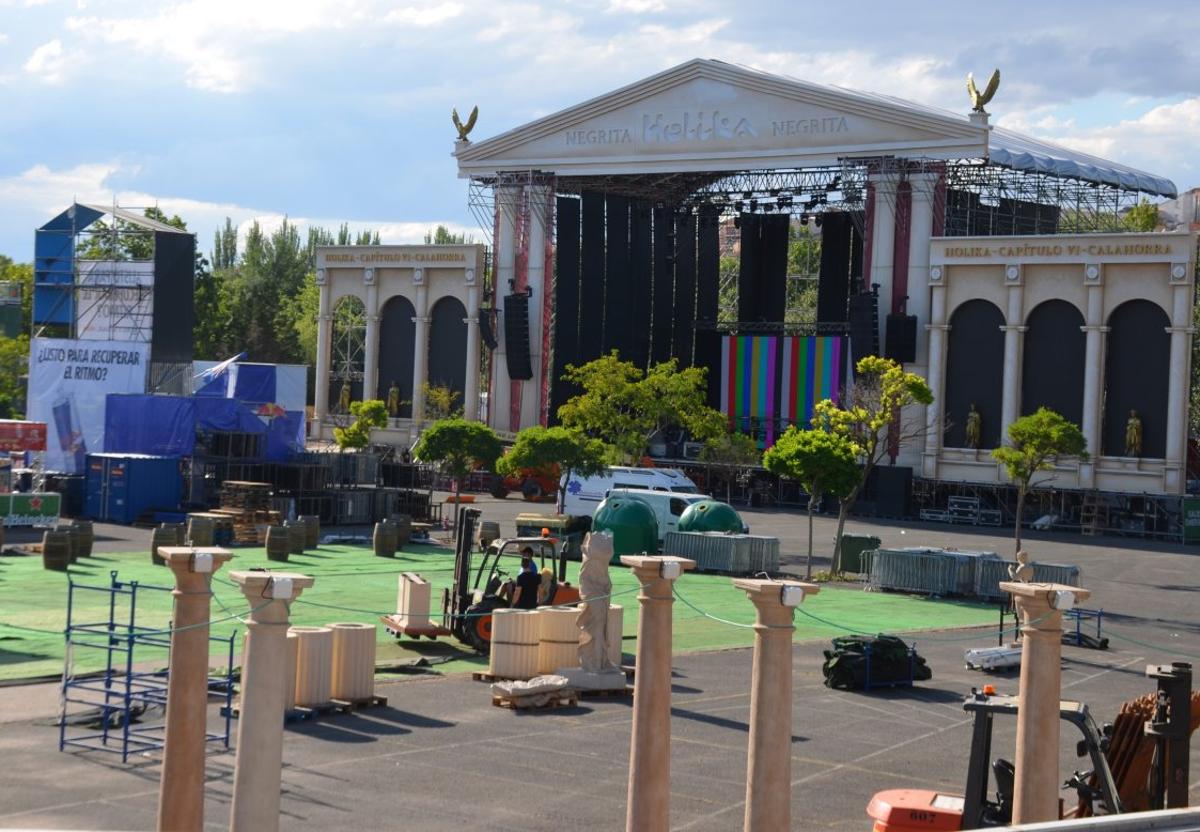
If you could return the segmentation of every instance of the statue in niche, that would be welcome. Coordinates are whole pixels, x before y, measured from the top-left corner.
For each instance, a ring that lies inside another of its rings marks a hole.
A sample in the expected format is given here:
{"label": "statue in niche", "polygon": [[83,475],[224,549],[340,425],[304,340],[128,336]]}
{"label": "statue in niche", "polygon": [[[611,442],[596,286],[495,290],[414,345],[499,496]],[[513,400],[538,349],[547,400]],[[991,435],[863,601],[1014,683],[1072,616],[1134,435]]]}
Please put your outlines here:
{"label": "statue in niche", "polygon": [[1125,439],[1125,457],[1141,457],[1143,448],[1143,433],[1141,420],[1138,416],[1136,409],[1132,409],[1126,424]]}
{"label": "statue in niche", "polygon": [[339,411],[342,413],[349,413],[352,395],[352,391],[350,382],[348,379],[344,381],[339,394]]}
{"label": "statue in niche", "polygon": [[398,418],[401,404],[400,389],[397,382],[393,380],[388,391],[386,406],[389,417],[394,418]]}
{"label": "statue in niche", "polygon": [[967,447],[978,450],[981,444],[982,418],[974,403],[971,402],[965,425],[966,443]]}

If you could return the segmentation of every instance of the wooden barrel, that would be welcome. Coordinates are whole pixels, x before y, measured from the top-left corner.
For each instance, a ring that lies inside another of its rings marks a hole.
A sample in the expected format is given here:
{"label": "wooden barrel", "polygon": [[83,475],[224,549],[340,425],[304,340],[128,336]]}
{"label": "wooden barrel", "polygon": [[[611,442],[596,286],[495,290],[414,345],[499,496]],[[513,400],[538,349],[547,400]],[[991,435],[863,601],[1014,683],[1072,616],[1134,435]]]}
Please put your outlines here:
{"label": "wooden barrel", "polygon": [[288,562],[290,547],[290,536],[288,530],[282,526],[271,525],[267,529],[265,541],[267,558],[271,561]]}
{"label": "wooden barrel", "polygon": [[46,530],[43,536],[42,549],[43,565],[46,570],[66,571],[71,561],[71,544],[69,532]]}
{"label": "wooden barrel", "polygon": [[374,554],[381,557],[394,557],[397,549],[397,526],[385,520],[376,523],[372,539]]}
{"label": "wooden barrel", "polygon": [[166,561],[157,553],[160,546],[172,547],[179,545],[175,529],[167,527],[164,525],[152,530],[152,534],[150,547],[151,549],[152,563],[156,565],[165,565]]}
{"label": "wooden barrel", "polygon": [[[94,529],[92,521],[88,520],[75,520],[72,524],[76,530],[78,543],[78,557],[91,557],[94,544]],[[0,540],[0,545],[2,545],[2,540]]]}
{"label": "wooden barrel", "polygon": [[412,519],[410,515],[406,514],[392,514],[389,519],[390,523],[396,527],[397,543],[397,548],[402,550],[407,546],[411,539],[412,533]]}
{"label": "wooden barrel", "polygon": [[160,528],[171,531],[175,536],[175,545],[182,546],[187,545],[187,523],[164,523],[160,524]]}
{"label": "wooden barrel", "polygon": [[55,527],[56,531],[66,534],[69,542],[69,559],[71,563],[75,563],[79,557],[79,538],[78,531],[69,523],[60,524]]}
{"label": "wooden barrel", "polygon": [[191,546],[214,546],[214,540],[215,524],[212,518],[198,515],[189,515],[188,519],[187,536]]}
{"label": "wooden barrel", "polygon": [[316,515],[302,515],[297,520],[305,525],[306,535],[305,547],[309,549],[315,549],[319,547],[320,525],[320,518]]}
{"label": "wooden barrel", "polygon": [[288,533],[289,545],[289,553],[296,555],[304,554],[306,538],[306,527],[297,521],[285,521],[283,524]]}

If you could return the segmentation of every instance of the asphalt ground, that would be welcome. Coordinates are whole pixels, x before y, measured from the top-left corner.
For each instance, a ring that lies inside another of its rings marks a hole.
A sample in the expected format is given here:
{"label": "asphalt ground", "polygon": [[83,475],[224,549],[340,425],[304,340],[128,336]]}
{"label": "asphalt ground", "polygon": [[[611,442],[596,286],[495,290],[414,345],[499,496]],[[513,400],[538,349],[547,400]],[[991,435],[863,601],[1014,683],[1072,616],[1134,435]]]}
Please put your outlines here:
{"label": "asphalt ground", "polygon": [[[491,706],[488,686],[461,675],[379,683],[388,706],[291,725],[284,736],[283,829],[509,829],[620,828],[624,819],[631,702],[623,699],[584,699],[579,707],[520,714]],[[896,787],[926,787],[962,793],[970,734],[961,699],[974,686],[993,681],[1002,692],[1016,692],[1016,675],[985,675],[963,668],[962,650],[996,643],[991,629],[921,634],[916,645],[935,675],[913,688],[854,693],[832,691],[821,685],[821,644],[794,647],[793,829],[869,829],[864,809],[874,791]],[[1084,585],[1095,593],[1087,606],[1104,609],[1109,651],[1064,647],[1063,696],[1086,701],[1099,720],[1111,719],[1122,702],[1152,690],[1144,666],[1182,659],[1200,660],[1200,559],[1184,546],[1037,534],[1027,542],[1034,559],[1079,564]],[[54,686],[0,689],[0,759],[7,761],[0,797],[0,828],[152,829],[160,766],[153,756],[123,765],[110,754],[57,752]],[[725,830],[740,828],[744,794],[751,652],[741,648],[675,658],[672,721],[672,829]],[[851,522],[848,531],[879,534],[885,545],[946,545],[1011,553],[1011,538],[1004,532],[953,527]],[[802,570],[804,518],[796,513],[745,511],[753,531],[780,536],[788,570]],[[234,754],[215,751],[208,761],[207,827],[227,828]],[[529,504],[483,501],[484,517],[506,522]],[[1015,721],[998,720],[993,754],[1011,755]],[[1063,778],[1087,762],[1075,759],[1073,729],[1063,726]],[[817,521],[818,553],[827,556],[835,524],[825,517]],[[99,545],[129,551],[123,532],[104,527]]]}

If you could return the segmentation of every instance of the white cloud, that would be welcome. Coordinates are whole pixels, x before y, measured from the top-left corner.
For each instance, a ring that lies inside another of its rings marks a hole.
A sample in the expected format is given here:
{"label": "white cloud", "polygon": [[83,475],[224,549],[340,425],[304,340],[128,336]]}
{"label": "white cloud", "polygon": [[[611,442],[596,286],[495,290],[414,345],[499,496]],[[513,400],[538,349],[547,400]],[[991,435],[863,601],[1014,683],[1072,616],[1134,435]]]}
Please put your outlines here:
{"label": "white cloud", "polygon": [[56,83],[62,80],[66,64],[61,40],[54,39],[36,48],[24,65],[24,69],[28,74],[36,76],[41,80],[48,83]]}
{"label": "white cloud", "polygon": [[654,13],[666,11],[667,7],[664,0],[610,0],[607,10],[610,13],[629,13],[633,14]]}
{"label": "white cloud", "polygon": [[421,27],[427,27],[439,25],[460,16],[465,8],[457,2],[445,2],[435,5],[420,5],[397,8],[387,13],[383,19],[385,23],[407,25]]}

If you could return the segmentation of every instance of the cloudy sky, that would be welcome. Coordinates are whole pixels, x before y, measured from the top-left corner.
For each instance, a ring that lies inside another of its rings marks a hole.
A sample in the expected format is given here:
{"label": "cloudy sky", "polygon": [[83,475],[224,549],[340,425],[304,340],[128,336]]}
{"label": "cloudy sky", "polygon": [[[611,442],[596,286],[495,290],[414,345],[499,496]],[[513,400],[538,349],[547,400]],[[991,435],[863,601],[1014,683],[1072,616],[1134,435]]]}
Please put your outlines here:
{"label": "cloudy sky", "polygon": [[315,0],[193,0],[189,2],[66,0],[0,0],[0,253],[31,260],[33,230],[73,200],[159,206],[188,220],[206,252],[222,218],[276,222],[284,214],[301,221],[380,228],[385,241],[415,241],[435,223],[477,230],[452,159],[451,107],[482,110],[473,138],[484,138],[695,57],[718,58],[811,80],[885,92],[965,113],[964,74],[1001,68],[1005,79],[990,109],[996,122],[1168,176],[1182,189],[1200,184],[1200,49],[1200,19],[1191,2],[1147,5],[1104,0],[970,4],[717,0],[562,0],[558,2]]}

